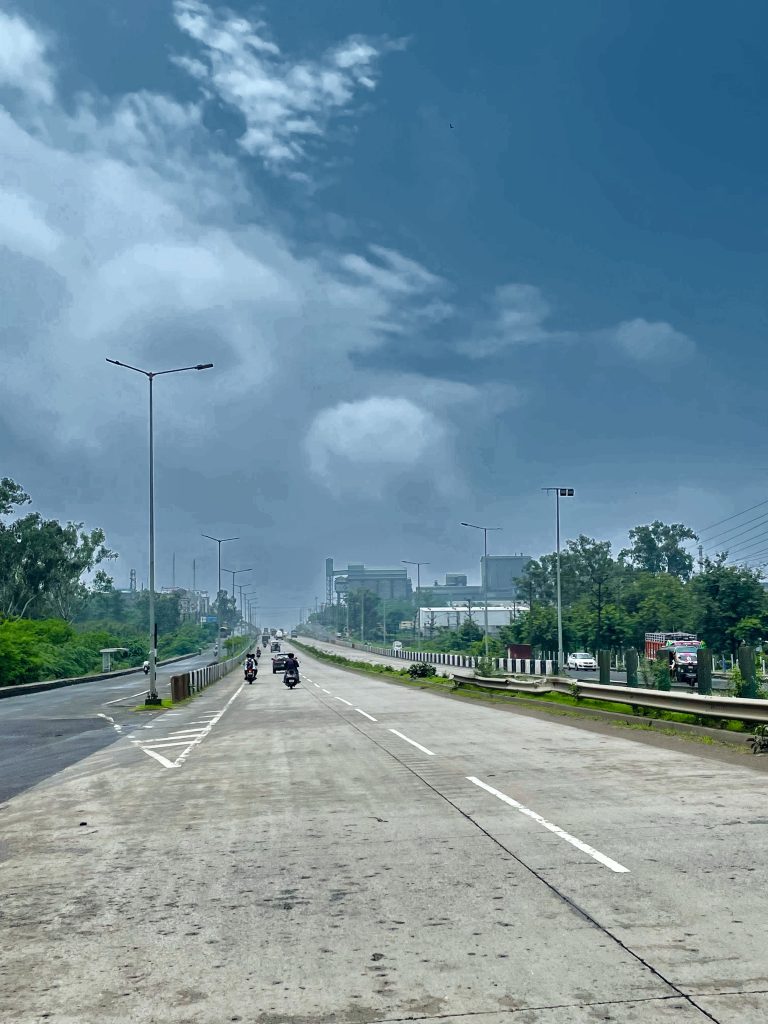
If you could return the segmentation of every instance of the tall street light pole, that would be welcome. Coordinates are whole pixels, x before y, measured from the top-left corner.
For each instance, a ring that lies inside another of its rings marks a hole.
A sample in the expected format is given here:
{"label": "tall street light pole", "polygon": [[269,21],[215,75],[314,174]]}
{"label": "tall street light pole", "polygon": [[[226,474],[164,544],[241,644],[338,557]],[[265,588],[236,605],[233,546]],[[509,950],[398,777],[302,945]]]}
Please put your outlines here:
{"label": "tall street light pole", "polygon": [[420,609],[420,569],[422,565],[428,565],[432,563],[424,561],[418,561],[400,560],[407,565],[415,565],[417,568],[417,609],[416,620],[414,626],[414,637],[417,646],[417,650],[420,650]]}
{"label": "tall street light pole", "polygon": [[[218,546],[218,579],[216,605],[217,607],[217,637],[216,646],[220,651],[221,645],[221,627],[220,610],[219,606],[220,602],[220,595],[222,591],[221,584],[221,575],[222,571],[221,564],[221,545],[226,542],[236,541],[240,537],[222,538],[218,538],[208,534],[201,534],[204,538],[213,540]],[[221,657],[219,653],[217,660]]]}
{"label": "tall street light pole", "polygon": [[541,489],[548,493],[554,492],[556,496],[556,576],[557,610],[558,646],[558,672],[563,671],[564,662],[561,587],[560,535],[560,498],[574,496],[574,489],[562,487],[547,487]]}
{"label": "tall street light pole", "polygon": [[154,433],[153,410],[153,381],[157,376],[194,370],[198,371],[213,368],[213,363],[200,364],[161,371],[149,371],[107,357],[106,361],[114,365],[130,369],[145,376],[149,383],[149,627],[150,633],[149,670],[149,693],[146,700],[146,704],[157,705],[161,703],[157,690],[157,626],[155,616],[155,526],[154,503]]}
{"label": "tall street light pole", "polygon": [[223,569],[221,571],[232,575],[232,597],[234,600],[235,594],[235,576],[240,573],[254,571],[254,567],[246,569],[231,570],[229,569]]}
{"label": "tall street light pole", "polygon": [[503,528],[494,528],[481,526],[465,522],[461,522],[461,526],[482,530],[484,535],[484,549],[483,570],[482,574],[483,582],[484,604],[484,648],[486,661],[489,657],[489,637],[488,614],[488,589],[487,585],[488,573],[488,565],[487,536],[488,532],[499,532]]}

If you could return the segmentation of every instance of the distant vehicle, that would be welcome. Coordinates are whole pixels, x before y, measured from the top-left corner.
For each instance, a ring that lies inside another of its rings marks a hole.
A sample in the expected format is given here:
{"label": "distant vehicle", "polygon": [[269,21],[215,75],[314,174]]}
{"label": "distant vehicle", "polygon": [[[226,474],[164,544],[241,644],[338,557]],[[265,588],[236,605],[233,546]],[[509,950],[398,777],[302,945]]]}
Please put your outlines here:
{"label": "distant vehicle", "polygon": [[396,640],[392,644],[392,648],[395,650],[402,650],[402,646],[403,648],[402,642]]}
{"label": "distant vehicle", "polygon": [[597,663],[594,657],[587,652],[576,652],[569,655],[567,659],[567,668],[573,669],[597,671]]}
{"label": "distant vehicle", "polygon": [[298,638],[299,632],[298,634],[298,630],[294,629],[293,631],[292,629],[290,634],[291,638]]}
{"label": "distant vehicle", "polygon": [[702,646],[696,634],[680,632],[646,632],[645,637],[645,657],[652,661],[660,649],[678,646]]}
{"label": "distant vehicle", "polygon": [[283,630],[281,629],[277,629],[276,632],[276,636],[278,639],[282,639],[285,635]]}
{"label": "distant vehicle", "polygon": [[264,633],[261,638],[262,646],[265,648],[270,641],[270,636],[268,633]]}
{"label": "distant vehicle", "polygon": [[700,642],[685,645],[679,642],[667,645],[657,650],[655,656],[657,661],[666,661],[669,667],[671,681],[688,684],[692,689],[697,682],[698,667],[697,653],[701,646]]}
{"label": "distant vehicle", "polygon": [[281,652],[281,646],[279,642],[273,641],[270,645],[270,652]]}
{"label": "distant vehicle", "polygon": [[287,659],[287,654],[279,653],[272,657],[272,669],[273,675],[284,670]]}
{"label": "distant vehicle", "polygon": [[342,639],[343,638],[343,634],[341,632],[337,632],[336,634],[336,638],[338,639]]}

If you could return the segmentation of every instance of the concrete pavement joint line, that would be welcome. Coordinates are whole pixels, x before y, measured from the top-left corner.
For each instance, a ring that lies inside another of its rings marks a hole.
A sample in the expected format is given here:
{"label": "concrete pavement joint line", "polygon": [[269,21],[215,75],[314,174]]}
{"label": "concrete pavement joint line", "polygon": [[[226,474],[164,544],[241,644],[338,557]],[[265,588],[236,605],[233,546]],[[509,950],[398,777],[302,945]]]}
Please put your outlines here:
{"label": "concrete pavement joint line", "polygon": [[544,827],[616,873],[629,873],[629,869],[623,866],[577,838],[545,819],[540,815],[507,795],[486,784],[481,780],[472,776],[466,779],[540,824]]}
{"label": "concrete pavement joint line", "polygon": [[719,1020],[700,1005],[661,972],[625,943],[606,926],[567,895],[485,828],[444,793],[422,775],[415,768],[404,761],[370,734],[365,733],[353,721],[346,718],[331,705],[324,705],[359,733],[367,738],[409,772],[436,795],[443,800],[476,828],[501,850],[527,871],[554,895],[631,957],[643,966],[673,992],[675,997],[682,999],[714,1024],[723,1024]]}
{"label": "concrete pavement joint line", "polygon": [[543,1010],[587,1010],[591,1007],[621,1007],[649,1002],[668,1002],[673,999],[679,999],[680,995],[640,995],[633,999],[611,999],[595,1002],[555,1002],[545,1007],[520,1007],[513,1010],[467,1010],[454,1014],[437,1014],[432,1017],[381,1017],[373,1024],[401,1024],[405,1021],[449,1021],[459,1019],[463,1020],[467,1017],[511,1017],[516,1014],[528,1014]]}
{"label": "concrete pavement joint line", "polygon": [[417,742],[409,738],[397,730],[393,729],[389,729],[389,731],[428,755],[435,756],[434,752],[423,746]]}
{"label": "concrete pavement joint line", "polygon": [[378,720],[360,708],[356,708],[355,710],[362,715],[373,722],[377,722]]}

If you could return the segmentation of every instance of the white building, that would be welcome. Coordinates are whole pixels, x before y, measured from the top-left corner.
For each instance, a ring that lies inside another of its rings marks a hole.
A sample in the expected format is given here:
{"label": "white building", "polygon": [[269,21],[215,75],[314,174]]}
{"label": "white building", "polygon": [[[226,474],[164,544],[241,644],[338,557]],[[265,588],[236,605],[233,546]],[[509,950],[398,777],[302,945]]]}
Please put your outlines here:
{"label": "white building", "polygon": [[[420,632],[427,635],[438,628],[457,629],[470,618],[482,629],[484,625],[484,604],[471,602],[471,611],[466,602],[457,603],[448,606],[426,607],[421,608],[419,614]],[[507,602],[502,604],[498,603],[488,605],[488,620],[489,632],[494,632],[503,626],[510,625],[521,614],[528,611],[528,604],[521,602]]]}

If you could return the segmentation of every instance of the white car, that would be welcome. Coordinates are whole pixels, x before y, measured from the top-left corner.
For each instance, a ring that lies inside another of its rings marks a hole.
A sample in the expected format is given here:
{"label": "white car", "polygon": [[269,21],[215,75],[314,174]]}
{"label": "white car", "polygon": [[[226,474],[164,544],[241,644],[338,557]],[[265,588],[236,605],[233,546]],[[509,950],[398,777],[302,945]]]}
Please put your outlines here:
{"label": "white car", "polygon": [[569,655],[567,659],[567,668],[570,669],[597,671],[597,663],[594,657],[590,654],[586,652],[576,652]]}

